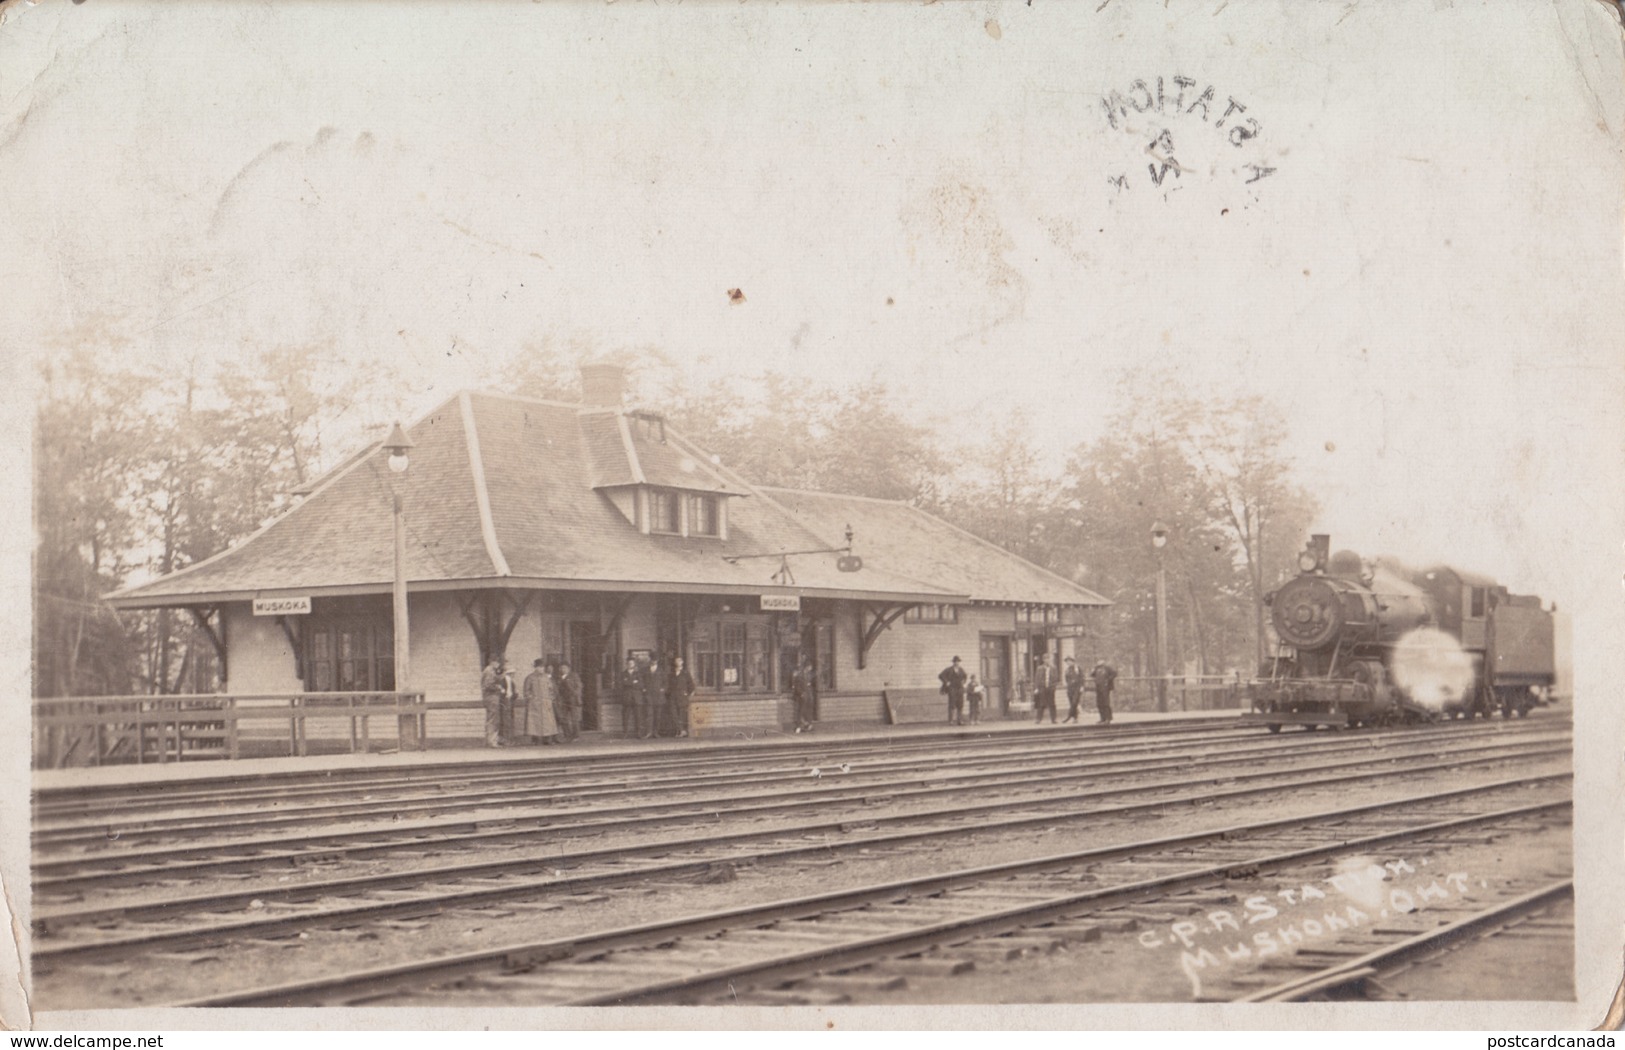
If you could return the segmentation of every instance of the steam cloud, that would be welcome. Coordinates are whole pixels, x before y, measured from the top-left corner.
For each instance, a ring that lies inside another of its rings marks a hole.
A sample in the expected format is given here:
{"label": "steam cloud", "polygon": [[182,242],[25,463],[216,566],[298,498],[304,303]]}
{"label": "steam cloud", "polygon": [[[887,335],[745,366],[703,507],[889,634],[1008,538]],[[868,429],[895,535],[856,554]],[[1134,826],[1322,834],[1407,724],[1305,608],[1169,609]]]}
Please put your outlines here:
{"label": "steam cloud", "polygon": [[1413,701],[1435,711],[1459,700],[1471,689],[1474,679],[1473,659],[1451,635],[1432,627],[1422,627],[1411,631],[1400,638],[1395,647],[1391,668],[1394,682],[1409,693]]}

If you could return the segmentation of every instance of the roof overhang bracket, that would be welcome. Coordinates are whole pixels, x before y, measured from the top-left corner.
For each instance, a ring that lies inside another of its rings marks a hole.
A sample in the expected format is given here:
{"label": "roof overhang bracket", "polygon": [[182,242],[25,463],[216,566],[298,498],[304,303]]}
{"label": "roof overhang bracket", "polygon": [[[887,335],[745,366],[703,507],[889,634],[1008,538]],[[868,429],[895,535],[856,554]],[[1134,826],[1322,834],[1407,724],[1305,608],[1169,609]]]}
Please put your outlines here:
{"label": "roof overhang bracket", "polygon": [[[534,592],[524,592],[523,599],[515,599],[509,591],[482,590],[471,593],[467,600],[460,602],[461,612],[474,634],[480,650],[481,667],[485,666],[497,655],[505,655],[513,631],[534,599]],[[503,598],[507,601],[510,611],[504,620],[502,610],[498,607]]]}
{"label": "roof overhang bracket", "polygon": [[511,592],[505,591],[503,593],[511,607],[511,613],[502,629],[499,650],[505,653],[512,634],[517,624],[529,607],[535,596],[535,592],[525,591],[521,599],[515,599]]}
{"label": "roof overhang bracket", "polygon": [[276,619],[289,642],[293,652],[295,665],[296,678],[302,682],[305,680],[304,644],[303,631],[301,627],[295,625],[295,619],[285,615],[279,615]]}
{"label": "roof overhang bracket", "polygon": [[[607,643],[608,639],[618,630],[619,626],[635,595],[630,593],[625,595],[617,602],[614,610],[607,623],[603,628],[601,637]],[[603,607],[600,606],[600,618],[602,622]]]}
{"label": "roof overhang bracket", "polygon": [[900,617],[917,603],[904,604],[875,604],[870,607],[873,619],[864,630],[858,655],[858,666],[860,670],[866,667],[867,654],[882,632],[887,629]]}

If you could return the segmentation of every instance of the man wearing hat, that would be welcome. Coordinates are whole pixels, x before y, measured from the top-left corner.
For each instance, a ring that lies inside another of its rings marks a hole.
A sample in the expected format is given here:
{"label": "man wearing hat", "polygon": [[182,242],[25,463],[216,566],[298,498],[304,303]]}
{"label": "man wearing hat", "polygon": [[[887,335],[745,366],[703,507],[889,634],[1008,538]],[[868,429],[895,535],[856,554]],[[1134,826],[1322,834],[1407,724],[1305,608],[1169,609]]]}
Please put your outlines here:
{"label": "man wearing hat", "polygon": [[948,722],[953,725],[963,725],[962,713],[967,675],[959,656],[955,655],[949,666],[939,673],[940,689],[948,698]]}
{"label": "man wearing hat", "polygon": [[1083,673],[1072,656],[1066,656],[1064,662],[1063,681],[1069,703],[1069,714],[1064,721],[1075,723],[1079,721],[1081,704],[1081,693],[1084,681]]}
{"label": "man wearing hat", "polygon": [[1112,720],[1111,693],[1117,674],[1115,670],[1102,659],[1098,659],[1090,675],[1093,682],[1101,724],[1110,724]]}
{"label": "man wearing hat", "polygon": [[1039,663],[1033,668],[1033,681],[1035,701],[1036,722],[1041,723],[1046,709],[1053,725],[1056,721],[1056,713],[1055,696],[1057,683],[1055,670],[1049,661],[1049,652],[1041,652],[1039,658]]}

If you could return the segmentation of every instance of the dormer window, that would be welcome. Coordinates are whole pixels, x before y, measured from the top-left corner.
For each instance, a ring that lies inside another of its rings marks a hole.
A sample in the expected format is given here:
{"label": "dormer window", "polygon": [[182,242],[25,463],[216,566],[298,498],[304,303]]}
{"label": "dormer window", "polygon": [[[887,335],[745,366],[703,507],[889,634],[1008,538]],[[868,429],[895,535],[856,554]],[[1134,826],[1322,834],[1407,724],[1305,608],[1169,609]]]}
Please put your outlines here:
{"label": "dormer window", "polygon": [[718,499],[715,495],[699,494],[689,494],[688,499],[688,517],[689,535],[715,537],[719,535]]}
{"label": "dormer window", "polygon": [[649,493],[649,521],[650,531],[654,533],[680,534],[682,530],[680,517],[681,505],[678,493],[672,490],[652,488]]}

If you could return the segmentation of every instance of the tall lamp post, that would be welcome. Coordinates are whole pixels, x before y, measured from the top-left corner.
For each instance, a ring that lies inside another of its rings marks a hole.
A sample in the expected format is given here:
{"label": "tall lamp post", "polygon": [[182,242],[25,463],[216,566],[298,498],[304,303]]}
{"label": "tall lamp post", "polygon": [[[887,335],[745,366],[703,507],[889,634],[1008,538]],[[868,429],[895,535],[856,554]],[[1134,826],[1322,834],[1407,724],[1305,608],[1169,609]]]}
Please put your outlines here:
{"label": "tall lamp post", "polygon": [[1163,552],[1168,536],[1168,529],[1158,520],[1151,527],[1151,541],[1157,557],[1157,568],[1155,602],[1156,618],[1156,637],[1155,642],[1157,681],[1157,708],[1160,713],[1168,711],[1167,694],[1167,630],[1166,607],[1166,576]]}
{"label": "tall lamp post", "polygon": [[[409,628],[405,566],[405,533],[401,485],[392,483],[394,557],[393,562],[393,637],[395,692],[400,693],[408,690],[410,661]],[[388,467],[393,474],[404,475],[409,465],[408,452],[415,445],[397,421],[383,447],[388,454]]]}

